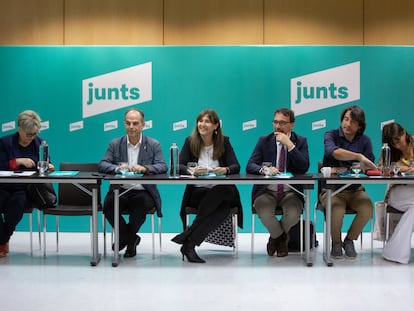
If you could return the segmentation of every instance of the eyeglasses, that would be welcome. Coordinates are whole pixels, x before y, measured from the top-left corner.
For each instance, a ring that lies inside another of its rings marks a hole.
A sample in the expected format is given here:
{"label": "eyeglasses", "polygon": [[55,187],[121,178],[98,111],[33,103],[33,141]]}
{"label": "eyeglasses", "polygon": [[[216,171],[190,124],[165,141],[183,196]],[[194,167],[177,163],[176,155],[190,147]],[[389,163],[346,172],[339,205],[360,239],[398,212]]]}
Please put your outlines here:
{"label": "eyeglasses", "polygon": [[33,133],[26,133],[25,131],[25,135],[28,137],[33,137],[37,135],[38,133],[37,132]]}
{"label": "eyeglasses", "polygon": [[273,124],[276,125],[284,126],[291,122],[280,120],[281,121],[277,120],[273,120]]}

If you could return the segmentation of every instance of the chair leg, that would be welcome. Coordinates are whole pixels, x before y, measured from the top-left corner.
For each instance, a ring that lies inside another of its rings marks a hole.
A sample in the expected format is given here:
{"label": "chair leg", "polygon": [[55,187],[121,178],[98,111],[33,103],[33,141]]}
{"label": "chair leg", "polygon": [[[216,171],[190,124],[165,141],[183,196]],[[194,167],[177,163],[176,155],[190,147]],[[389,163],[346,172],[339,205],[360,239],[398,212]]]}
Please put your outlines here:
{"label": "chair leg", "polygon": [[46,230],[47,232],[46,227],[46,216],[43,212],[43,256],[46,257]]}
{"label": "chair leg", "polygon": [[238,252],[238,227],[237,214],[233,214],[232,217],[233,222],[233,226],[234,234],[233,232],[234,238],[234,249],[233,249],[237,256]]}
{"label": "chair leg", "polygon": [[152,256],[154,260],[155,258],[155,226],[154,222],[155,216],[154,212],[151,216],[151,224],[152,240]]}
{"label": "chair leg", "polygon": [[56,219],[56,252],[60,251],[59,250],[59,216],[56,216],[55,221]]}
{"label": "chair leg", "polygon": [[102,214],[102,220],[103,236],[103,244],[104,242],[103,249],[103,253],[105,259],[107,254],[106,243],[106,220],[104,214]]}
{"label": "chair leg", "polygon": [[159,238],[159,242],[160,252],[162,252],[162,230],[161,217],[158,217],[158,224]]}
{"label": "chair leg", "polygon": [[38,237],[39,249],[40,251],[42,247],[41,246],[41,214],[40,210],[37,210],[37,216],[38,232]]}
{"label": "chair leg", "polygon": [[299,227],[300,240],[299,238],[300,244],[300,253],[302,256],[303,252],[303,215],[304,214],[300,215],[299,223],[300,229]]}
{"label": "chair leg", "polygon": [[186,214],[186,225],[187,223],[186,227],[188,228],[189,227],[189,223],[190,219],[189,214]]}
{"label": "chair leg", "polygon": [[374,251],[373,253],[374,243],[374,238],[373,240],[374,232],[374,227],[375,221],[374,223],[374,218],[375,217],[371,218],[371,256],[372,258]]}
{"label": "chair leg", "polygon": [[29,216],[29,221],[30,237],[30,255],[33,256],[33,225],[32,221],[33,221],[32,213],[30,213]]}
{"label": "chair leg", "polygon": [[254,242],[255,226],[255,214],[252,213],[252,218],[251,229],[252,227],[251,236],[251,252],[253,255],[254,251]]}

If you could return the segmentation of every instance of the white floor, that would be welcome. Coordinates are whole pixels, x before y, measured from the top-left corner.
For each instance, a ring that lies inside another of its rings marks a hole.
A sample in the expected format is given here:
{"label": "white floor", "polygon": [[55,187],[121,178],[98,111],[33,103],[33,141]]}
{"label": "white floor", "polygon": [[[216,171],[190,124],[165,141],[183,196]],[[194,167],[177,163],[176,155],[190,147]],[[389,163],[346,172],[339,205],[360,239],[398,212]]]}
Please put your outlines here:
{"label": "white floor", "polygon": [[226,310],[317,310],[352,311],[365,310],[414,311],[414,263],[401,265],[384,261],[381,257],[382,242],[375,242],[373,258],[369,246],[369,235],[364,236],[364,248],[355,260],[336,260],[333,267],[325,267],[322,257],[322,236],[317,236],[320,244],[314,254],[314,265],[307,268],[299,254],[291,254],[286,258],[269,257],[265,252],[267,234],[255,234],[255,254],[250,253],[250,234],[239,234],[239,255],[234,255],[231,249],[205,243],[197,250],[200,256],[207,260],[207,264],[194,264],[182,261],[179,252],[179,246],[169,241],[173,234],[163,234],[163,248],[161,254],[157,244],[156,257],[152,259],[150,234],[143,234],[137,257],[132,259],[121,259],[121,264],[113,269],[111,256],[102,259],[98,266],[92,268],[89,264],[90,247],[88,234],[61,234],[60,239],[60,252],[56,253],[53,233],[48,233],[48,257],[44,259],[35,239],[34,243],[35,253],[30,257],[28,233],[17,232],[11,239],[9,257],[0,259],[0,310],[57,310],[61,311],[96,310],[177,310],[181,311]]}

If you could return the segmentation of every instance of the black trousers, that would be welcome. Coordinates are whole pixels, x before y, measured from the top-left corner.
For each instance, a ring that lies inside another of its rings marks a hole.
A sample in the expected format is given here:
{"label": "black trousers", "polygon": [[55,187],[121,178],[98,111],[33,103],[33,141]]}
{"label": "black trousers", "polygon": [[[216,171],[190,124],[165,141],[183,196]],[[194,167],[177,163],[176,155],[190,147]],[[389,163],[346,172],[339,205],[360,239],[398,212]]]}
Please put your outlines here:
{"label": "black trousers", "polygon": [[[135,236],[145,221],[147,212],[155,206],[154,200],[148,191],[144,190],[132,190],[122,195],[119,199],[119,241],[126,244],[135,240]],[[113,228],[114,226],[114,196],[113,191],[109,191],[105,198],[103,207],[105,216]],[[129,223],[127,223],[123,215],[128,214],[129,216]]]}
{"label": "black trousers", "polygon": [[21,220],[23,216],[25,209],[32,207],[32,203],[29,200],[27,196],[26,190],[16,190],[0,189],[0,244],[4,244],[8,242],[15,229],[17,225]]}
{"label": "black trousers", "polygon": [[235,203],[235,199],[234,186],[230,185],[218,185],[211,188],[195,187],[191,195],[189,203],[193,207],[197,207],[197,214],[192,224],[188,230],[188,239],[197,245],[200,245],[211,231],[215,229],[224,222],[230,213],[230,209]]}

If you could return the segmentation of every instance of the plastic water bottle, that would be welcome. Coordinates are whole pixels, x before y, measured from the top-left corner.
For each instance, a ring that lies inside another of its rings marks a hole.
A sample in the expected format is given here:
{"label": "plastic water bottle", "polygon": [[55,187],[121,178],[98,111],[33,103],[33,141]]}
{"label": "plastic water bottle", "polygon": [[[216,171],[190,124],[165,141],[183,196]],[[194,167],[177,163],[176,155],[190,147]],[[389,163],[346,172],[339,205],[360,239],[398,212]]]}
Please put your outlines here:
{"label": "plastic water bottle", "polygon": [[170,177],[174,178],[178,178],[179,176],[179,149],[176,143],[172,143],[171,147],[170,148]]}
{"label": "plastic water bottle", "polygon": [[391,162],[390,153],[390,149],[388,145],[388,143],[383,143],[381,150],[380,160],[382,165],[381,168],[381,172],[383,176],[390,176],[390,160]]}
{"label": "plastic water bottle", "polygon": [[39,148],[39,161],[45,161],[49,162],[49,150],[47,142],[44,140],[43,140],[40,145]]}

